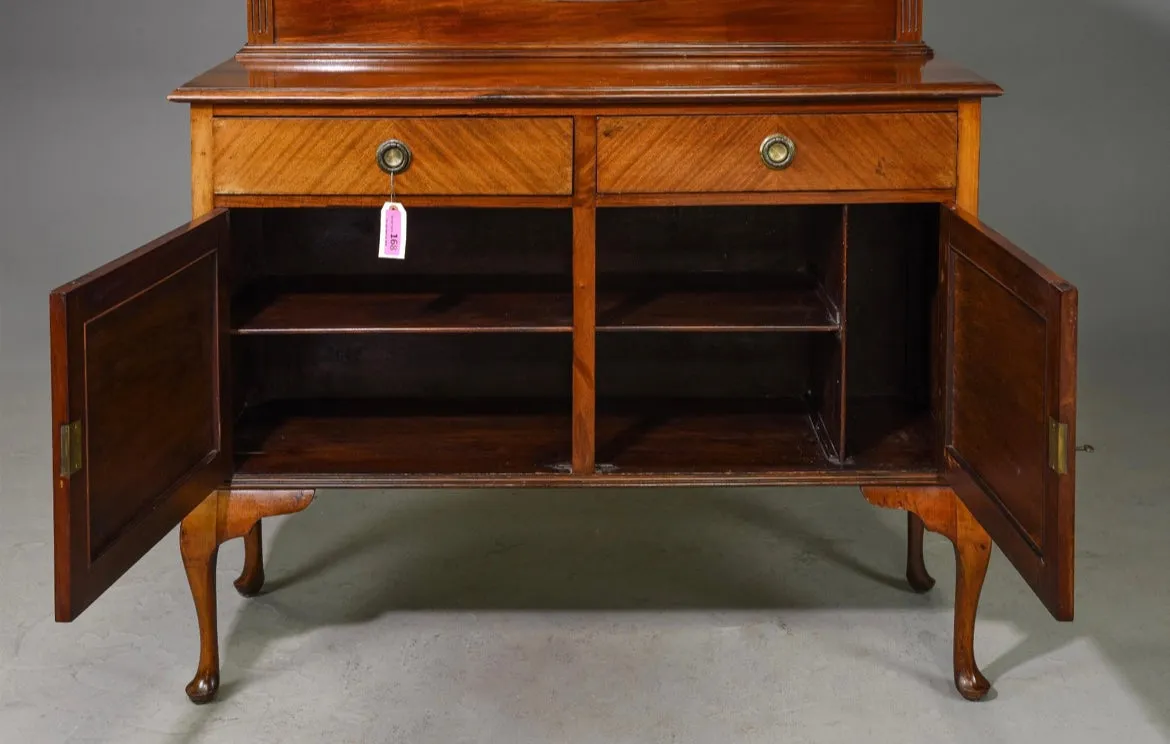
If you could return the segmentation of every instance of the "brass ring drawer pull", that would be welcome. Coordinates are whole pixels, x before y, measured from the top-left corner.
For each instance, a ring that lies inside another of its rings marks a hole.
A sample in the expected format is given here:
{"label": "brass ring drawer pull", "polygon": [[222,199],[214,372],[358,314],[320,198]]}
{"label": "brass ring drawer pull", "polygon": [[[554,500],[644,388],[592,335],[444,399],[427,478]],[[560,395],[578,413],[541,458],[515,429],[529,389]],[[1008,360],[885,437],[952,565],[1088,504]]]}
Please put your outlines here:
{"label": "brass ring drawer pull", "polygon": [[394,138],[381,144],[377,150],[376,161],[380,169],[391,175],[399,175],[403,173],[410,167],[413,157],[410,148],[404,143]]}
{"label": "brass ring drawer pull", "polygon": [[760,146],[760,152],[761,158],[766,166],[771,169],[780,170],[788,168],[793,162],[796,151],[795,143],[788,137],[782,134],[774,134],[767,137]]}

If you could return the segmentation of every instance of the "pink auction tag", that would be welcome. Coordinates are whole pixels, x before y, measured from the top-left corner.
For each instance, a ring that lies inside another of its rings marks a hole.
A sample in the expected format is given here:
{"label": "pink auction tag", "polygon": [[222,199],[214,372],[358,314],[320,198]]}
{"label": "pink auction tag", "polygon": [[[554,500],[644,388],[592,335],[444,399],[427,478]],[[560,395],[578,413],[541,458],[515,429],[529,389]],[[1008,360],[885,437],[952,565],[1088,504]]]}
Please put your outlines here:
{"label": "pink auction tag", "polygon": [[407,217],[405,208],[402,204],[394,202],[387,202],[382,209],[379,246],[379,258],[405,260],[406,242]]}

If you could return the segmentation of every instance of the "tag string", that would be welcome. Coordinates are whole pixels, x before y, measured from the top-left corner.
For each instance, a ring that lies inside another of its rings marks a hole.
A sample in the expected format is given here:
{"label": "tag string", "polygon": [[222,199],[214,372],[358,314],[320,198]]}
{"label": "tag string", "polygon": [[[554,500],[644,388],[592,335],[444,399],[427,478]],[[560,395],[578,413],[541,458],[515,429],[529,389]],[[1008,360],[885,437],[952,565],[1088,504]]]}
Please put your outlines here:
{"label": "tag string", "polygon": [[395,196],[394,173],[390,173],[390,201],[393,202],[395,201]]}

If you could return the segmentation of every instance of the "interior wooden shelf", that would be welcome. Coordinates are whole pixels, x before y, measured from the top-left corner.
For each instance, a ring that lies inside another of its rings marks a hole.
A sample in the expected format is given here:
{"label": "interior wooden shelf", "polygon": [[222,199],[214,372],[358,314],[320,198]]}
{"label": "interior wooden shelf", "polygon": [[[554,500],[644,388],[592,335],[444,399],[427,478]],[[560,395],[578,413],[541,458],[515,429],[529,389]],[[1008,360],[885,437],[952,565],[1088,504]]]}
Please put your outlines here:
{"label": "interior wooden shelf", "polygon": [[381,333],[569,332],[572,328],[572,298],[568,293],[487,291],[419,292],[322,292],[293,290],[270,295],[237,314],[232,328],[235,334]]}
{"label": "interior wooden shelf", "polygon": [[896,398],[851,398],[846,401],[848,467],[877,471],[922,472],[937,471],[940,466],[936,459],[939,455],[935,422],[930,413]]}
{"label": "interior wooden shelf", "polygon": [[[564,472],[571,452],[571,427],[568,400],[508,400],[390,401],[278,401],[247,409],[236,425],[235,453],[238,475],[378,474],[387,475],[462,474],[466,473],[541,474]],[[911,414],[893,400],[853,401],[851,408],[851,456],[843,466],[828,462],[804,401],[631,399],[602,401],[597,418],[597,462],[601,471],[621,474],[818,472],[839,469],[858,472],[922,474],[936,471],[933,425],[929,414]]]}
{"label": "interior wooden shelf", "polygon": [[786,470],[820,470],[829,466],[813,430],[806,405],[802,401],[720,400],[704,401],[690,400],[630,399],[601,401],[597,421],[597,461],[602,468],[612,468],[619,473],[721,472],[762,472]]}
{"label": "interior wooden shelf", "polygon": [[766,291],[695,291],[653,290],[604,291],[599,293],[597,307],[597,326],[599,331],[651,331],[746,332],[759,331],[834,332],[842,328],[837,316],[820,291],[813,287],[785,287]]}
{"label": "interior wooden shelf", "polygon": [[[568,291],[537,291],[537,282],[526,280],[523,286],[512,286],[496,277],[482,277],[479,286],[463,277],[456,288],[378,286],[367,281],[332,278],[311,284],[304,281],[269,282],[245,292],[235,303],[232,332],[238,335],[408,333],[571,332],[573,321],[573,299]],[[597,328],[602,331],[777,332],[834,332],[841,329],[838,313],[815,284],[786,280],[768,288],[728,289],[736,284],[727,279],[680,277],[676,280],[621,281],[622,286],[597,293]],[[555,279],[544,279],[544,286],[556,285]]]}
{"label": "interior wooden shelf", "polygon": [[743,473],[818,472],[840,468],[848,471],[926,473],[935,470],[933,440],[929,416],[899,414],[897,405],[890,401],[860,401],[854,414],[861,428],[856,443],[866,446],[842,466],[830,462],[815,432],[809,409],[803,401],[630,399],[601,402],[597,422],[597,463],[620,474],[707,473]]}
{"label": "interior wooden shelf", "polygon": [[435,401],[415,400],[343,400],[275,401],[245,410],[235,427],[236,472],[241,475],[280,474],[461,474],[466,473],[503,474],[548,473],[568,465],[571,448],[571,406],[568,400],[480,400]]}

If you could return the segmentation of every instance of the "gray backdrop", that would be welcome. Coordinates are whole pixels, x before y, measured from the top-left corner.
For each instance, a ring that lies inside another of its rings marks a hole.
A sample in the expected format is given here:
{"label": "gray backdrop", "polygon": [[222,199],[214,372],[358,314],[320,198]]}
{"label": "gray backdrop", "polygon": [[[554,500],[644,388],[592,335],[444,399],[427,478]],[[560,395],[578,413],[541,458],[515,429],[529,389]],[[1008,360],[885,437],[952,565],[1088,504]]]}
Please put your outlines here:
{"label": "gray backdrop", "polygon": [[[994,662],[991,672],[1009,686],[1018,666],[1045,655],[1055,659],[1085,639],[1126,688],[1162,731],[1170,729],[1167,640],[1170,600],[1164,571],[1170,560],[1161,526],[1170,523],[1167,501],[1167,352],[1170,197],[1170,4],[1163,0],[926,0],[926,37],[940,55],[966,64],[1005,87],[1006,95],[985,105],[982,217],[1081,288],[1081,440],[1097,446],[1098,454],[1080,459],[1078,623],[1057,627],[998,558],[993,563],[983,640],[1002,619],[1026,637]],[[151,578],[143,568],[129,584],[130,608],[120,615],[116,598],[94,607],[88,626],[47,627],[31,641],[28,633],[47,624],[51,609],[49,420],[47,291],[186,221],[190,209],[187,108],[164,101],[172,88],[235,53],[245,38],[244,0],[6,0],[0,20],[0,430],[0,718],[21,683],[52,692],[68,688],[68,679],[29,671],[70,665],[68,643],[84,640],[111,616],[110,626],[133,626]],[[180,706],[179,684],[193,658],[193,629],[172,544],[149,570],[165,571],[184,645],[163,655],[158,678],[166,705]],[[890,528],[879,533],[889,573],[897,573],[899,521],[842,503],[825,524],[847,517]],[[1106,717],[1096,734],[1085,725],[1091,705],[1048,711],[1091,741],[1122,734]],[[241,609],[246,635],[227,644],[236,649],[273,630]],[[1048,668],[1029,689],[1073,681],[1073,667]],[[950,564],[944,548],[934,543],[935,574],[945,583]],[[945,643],[940,641],[929,679],[948,674]],[[201,726],[186,708],[175,707],[175,720],[159,727]],[[891,692],[904,669],[869,686]],[[940,613],[949,607],[945,596],[935,595]],[[108,660],[94,679],[114,673]],[[954,716],[979,716],[956,705]],[[952,705],[944,689],[935,705]]]}

